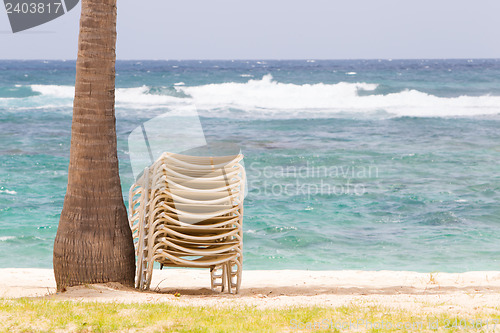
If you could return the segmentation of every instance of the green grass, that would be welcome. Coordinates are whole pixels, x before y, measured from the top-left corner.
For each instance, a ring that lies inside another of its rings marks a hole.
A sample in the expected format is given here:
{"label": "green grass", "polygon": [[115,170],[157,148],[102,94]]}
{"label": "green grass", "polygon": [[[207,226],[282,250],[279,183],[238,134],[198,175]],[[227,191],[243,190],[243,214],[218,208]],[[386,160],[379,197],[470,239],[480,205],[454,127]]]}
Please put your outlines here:
{"label": "green grass", "polygon": [[[355,326],[357,320],[373,323],[385,323],[383,328],[378,329],[362,323],[358,326],[358,331],[379,332],[426,332],[493,332],[493,321],[499,322],[496,330],[500,330],[500,311],[494,315],[477,312],[466,318],[443,314],[439,315],[429,315],[407,311],[398,311],[378,306],[364,306],[360,304],[338,307],[295,307],[280,309],[259,309],[255,307],[241,306],[217,308],[211,307],[173,305],[168,303],[139,304],[107,303],[22,299],[15,300],[0,300],[0,332],[7,332],[144,332],[270,332],[307,331],[350,332],[355,327],[340,329],[331,326],[327,329],[312,325],[329,319],[334,323],[351,323]],[[407,329],[387,329],[389,323],[394,326],[398,323],[407,324]],[[428,330],[429,319],[433,323],[438,322],[440,330]],[[489,320],[489,327],[483,326],[477,321],[480,320]],[[452,326],[458,324],[462,321],[462,328]],[[293,330],[300,324],[303,330]],[[464,320],[468,320],[467,328],[464,329]]]}

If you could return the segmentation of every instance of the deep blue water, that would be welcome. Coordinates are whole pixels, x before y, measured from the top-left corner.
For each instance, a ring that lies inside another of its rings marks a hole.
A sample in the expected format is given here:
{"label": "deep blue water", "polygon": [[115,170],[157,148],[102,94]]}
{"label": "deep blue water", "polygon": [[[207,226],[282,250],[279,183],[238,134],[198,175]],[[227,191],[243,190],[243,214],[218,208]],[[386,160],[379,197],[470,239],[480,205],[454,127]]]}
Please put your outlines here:
{"label": "deep blue water", "polygon": [[[116,109],[121,175],[125,200],[133,178],[127,139],[131,131],[144,122],[187,105],[196,105],[207,142],[239,144],[245,156],[249,192],[245,200],[244,239],[244,264],[246,269],[340,269],[438,271],[500,270],[500,130],[500,60],[470,60],[263,61],[130,61],[117,63],[117,95]],[[67,178],[75,63],[58,61],[0,61],[0,261],[0,267],[51,267],[53,242],[63,201]]]}

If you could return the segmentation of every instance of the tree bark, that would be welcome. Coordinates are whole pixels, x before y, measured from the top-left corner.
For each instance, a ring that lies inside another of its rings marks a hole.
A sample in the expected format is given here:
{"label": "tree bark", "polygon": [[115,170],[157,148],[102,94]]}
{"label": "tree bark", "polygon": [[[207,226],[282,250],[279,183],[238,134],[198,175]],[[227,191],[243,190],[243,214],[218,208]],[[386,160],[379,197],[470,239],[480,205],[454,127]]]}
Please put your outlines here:
{"label": "tree bark", "polygon": [[66,287],[83,284],[115,282],[133,286],[135,271],[135,253],[120,184],[114,109],[115,93],[116,0],[82,0],[74,99],[68,185],[54,246],[53,266],[58,290],[63,291]]}

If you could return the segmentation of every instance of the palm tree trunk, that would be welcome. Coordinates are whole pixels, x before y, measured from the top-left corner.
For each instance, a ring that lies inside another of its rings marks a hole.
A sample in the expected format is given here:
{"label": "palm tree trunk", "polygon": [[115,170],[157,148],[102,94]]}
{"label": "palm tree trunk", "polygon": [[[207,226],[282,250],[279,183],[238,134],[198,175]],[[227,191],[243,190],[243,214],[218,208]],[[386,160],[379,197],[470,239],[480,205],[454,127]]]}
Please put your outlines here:
{"label": "palm tree trunk", "polygon": [[131,233],[120,185],[114,110],[115,90],[116,0],[82,0],[82,7],[76,69],[76,77],[68,183],[64,204],[54,245],[53,265],[58,290],[63,291],[66,287],[88,283],[119,282],[126,285],[133,286],[135,270],[135,259]]}

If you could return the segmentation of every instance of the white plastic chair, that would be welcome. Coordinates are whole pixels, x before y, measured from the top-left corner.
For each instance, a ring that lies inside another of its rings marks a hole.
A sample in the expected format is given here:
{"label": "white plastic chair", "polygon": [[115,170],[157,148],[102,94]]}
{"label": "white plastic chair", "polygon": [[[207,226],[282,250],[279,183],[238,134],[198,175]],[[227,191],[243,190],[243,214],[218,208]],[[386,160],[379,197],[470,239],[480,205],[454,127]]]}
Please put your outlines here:
{"label": "white plastic chair", "polygon": [[157,262],[164,266],[210,268],[212,290],[224,291],[227,286],[229,293],[238,292],[241,284],[242,266],[242,230],[245,172],[241,163],[243,155],[208,157],[164,153],[151,167],[145,169],[143,174],[130,189],[129,208],[129,220],[133,234],[137,257],[136,288],[143,290],[150,288],[153,271],[153,262]]}

